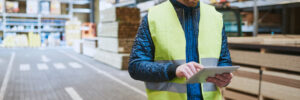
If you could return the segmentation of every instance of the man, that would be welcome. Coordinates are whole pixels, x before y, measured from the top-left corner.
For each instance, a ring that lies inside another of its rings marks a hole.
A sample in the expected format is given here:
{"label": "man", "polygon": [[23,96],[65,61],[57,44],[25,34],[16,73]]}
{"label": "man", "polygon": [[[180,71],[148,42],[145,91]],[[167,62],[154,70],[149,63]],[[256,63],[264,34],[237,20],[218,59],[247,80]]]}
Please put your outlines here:
{"label": "man", "polygon": [[218,87],[224,87],[228,85],[232,77],[232,73],[227,73],[208,78],[207,83],[185,84],[186,79],[188,79],[196,73],[205,67],[212,66],[231,66],[231,60],[228,48],[227,47],[227,38],[223,26],[222,15],[216,11],[214,7],[203,3],[198,0],[170,0],[149,9],[148,15],[144,17],[138,31],[132,51],[129,66],[129,72],[132,78],[146,82],[146,87],[148,98],[150,100],[221,100],[222,96]]}

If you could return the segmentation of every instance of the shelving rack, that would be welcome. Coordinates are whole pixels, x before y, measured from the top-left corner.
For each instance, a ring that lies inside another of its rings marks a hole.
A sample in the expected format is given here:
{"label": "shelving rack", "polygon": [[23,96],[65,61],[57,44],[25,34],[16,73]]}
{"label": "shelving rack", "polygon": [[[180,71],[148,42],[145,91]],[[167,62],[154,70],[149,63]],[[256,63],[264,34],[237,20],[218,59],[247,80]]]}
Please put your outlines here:
{"label": "shelving rack", "polygon": [[[56,0],[54,1],[58,1],[62,4],[67,4],[68,7],[66,8],[67,12],[67,14],[62,14],[58,15],[52,14],[51,13],[46,15],[41,13],[40,6],[41,8],[41,2],[45,1],[50,2],[54,0],[36,0],[38,1],[39,9],[37,14],[19,13],[7,13],[6,10],[6,1],[9,1],[7,0],[1,0],[2,4],[3,10],[2,8],[2,13],[0,13],[0,18],[2,18],[1,23],[0,21],[1,26],[0,31],[4,32],[3,33],[3,38],[7,34],[11,32],[19,33],[20,32],[32,32],[40,34],[43,32],[57,32],[64,33],[64,31],[65,21],[70,19],[74,17],[74,13],[90,13],[90,16],[94,16],[92,12],[93,12],[94,7],[84,8],[74,8],[73,5],[89,5],[93,4],[93,0]],[[31,29],[25,29],[21,30],[15,29],[16,30],[9,29],[6,27],[17,26],[21,26],[19,25],[26,26],[31,26]],[[54,26],[59,28],[51,29],[44,29],[44,28],[50,26]],[[19,1],[26,2],[26,0],[13,0],[15,1]],[[94,17],[89,17],[92,18]]]}

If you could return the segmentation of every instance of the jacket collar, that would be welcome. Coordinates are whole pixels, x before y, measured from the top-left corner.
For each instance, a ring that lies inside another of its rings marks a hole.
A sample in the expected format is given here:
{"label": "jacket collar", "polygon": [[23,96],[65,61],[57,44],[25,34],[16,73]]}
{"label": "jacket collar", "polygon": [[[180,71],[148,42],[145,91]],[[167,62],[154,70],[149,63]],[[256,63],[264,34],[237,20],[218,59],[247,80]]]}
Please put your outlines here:
{"label": "jacket collar", "polygon": [[181,3],[176,0],[170,0],[173,6],[176,8],[190,9],[194,9],[199,8],[200,4],[200,0],[197,5],[198,6],[193,7],[189,7],[184,5],[184,4]]}

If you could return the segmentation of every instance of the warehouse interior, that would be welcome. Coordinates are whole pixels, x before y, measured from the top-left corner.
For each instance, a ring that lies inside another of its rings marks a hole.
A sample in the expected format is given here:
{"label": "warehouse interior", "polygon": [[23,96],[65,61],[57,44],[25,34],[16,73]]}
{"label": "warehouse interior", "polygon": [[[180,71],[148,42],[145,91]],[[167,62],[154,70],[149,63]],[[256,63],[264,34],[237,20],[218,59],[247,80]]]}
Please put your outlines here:
{"label": "warehouse interior", "polygon": [[[0,0],[0,100],[147,100],[147,94],[144,82],[132,79],[128,72],[130,56],[137,32],[142,20],[148,13],[149,8],[156,6],[167,0]],[[300,0],[199,0],[202,2],[214,6],[216,10],[223,14],[223,20],[226,34],[228,38],[228,46],[230,53],[232,64],[241,67],[232,73],[234,76],[229,85],[220,89],[224,100],[300,100],[300,4]]]}

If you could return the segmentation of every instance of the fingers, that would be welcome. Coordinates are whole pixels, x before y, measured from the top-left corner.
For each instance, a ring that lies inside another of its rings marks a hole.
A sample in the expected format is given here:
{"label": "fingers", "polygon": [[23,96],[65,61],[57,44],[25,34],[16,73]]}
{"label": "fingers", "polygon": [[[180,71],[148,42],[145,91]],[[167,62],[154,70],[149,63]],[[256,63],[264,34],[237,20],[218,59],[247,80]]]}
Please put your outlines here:
{"label": "fingers", "polygon": [[228,82],[231,78],[226,77],[222,75],[217,74],[216,77],[217,79],[223,81],[224,82]]}
{"label": "fingers", "polygon": [[233,74],[231,73],[225,73],[223,74],[218,74],[214,77],[210,77],[206,79],[208,80],[205,81],[210,82],[211,82],[215,84],[219,87],[223,87],[229,84],[230,83],[233,76]]}
{"label": "fingers", "polygon": [[[219,78],[222,80],[228,80],[226,82],[231,80],[233,76],[233,74],[231,73],[225,73],[217,76],[220,76],[217,78]],[[222,78],[223,79],[221,79],[221,78]]]}
{"label": "fingers", "polygon": [[188,63],[187,65],[193,73],[194,74],[198,72],[195,67],[192,63]]}
{"label": "fingers", "polygon": [[189,79],[190,76],[191,78],[191,75],[187,72],[185,68],[181,70],[183,71],[182,72],[187,79]]}
{"label": "fingers", "polygon": [[228,84],[228,83],[220,80],[214,77],[210,77],[209,79],[208,77],[206,81],[209,82],[213,83],[219,87],[223,87]]}
{"label": "fingers", "polygon": [[232,78],[233,76],[233,74],[231,73],[223,73],[225,74],[220,74],[223,76],[227,78]]}
{"label": "fingers", "polygon": [[[188,63],[187,63],[185,67],[184,65],[184,69],[183,67],[185,74],[185,76],[188,80],[190,78],[199,71],[201,70],[199,69],[203,66],[199,67],[194,66],[198,63],[192,62]],[[198,64],[197,66],[199,66]]]}
{"label": "fingers", "polygon": [[200,64],[195,62],[191,62],[194,66],[197,70],[198,69],[202,70],[204,67],[204,66]]}
{"label": "fingers", "polygon": [[188,79],[192,76],[194,75],[194,74],[189,67],[185,67],[185,71],[187,74],[186,78]]}

